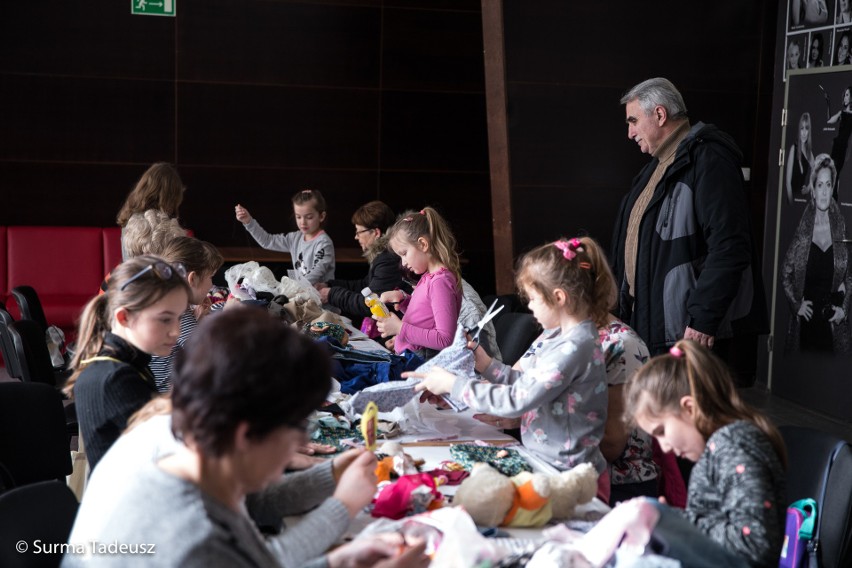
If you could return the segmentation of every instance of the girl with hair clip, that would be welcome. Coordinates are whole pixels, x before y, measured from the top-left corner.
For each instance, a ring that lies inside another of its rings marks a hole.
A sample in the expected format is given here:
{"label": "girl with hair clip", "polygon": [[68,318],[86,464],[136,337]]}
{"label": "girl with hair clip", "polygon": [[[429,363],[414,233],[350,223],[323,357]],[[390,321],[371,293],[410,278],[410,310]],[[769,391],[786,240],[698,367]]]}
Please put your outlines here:
{"label": "girl with hair clip", "polygon": [[390,246],[401,259],[404,268],[422,276],[410,296],[401,290],[385,291],[380,297],[383,302],[398,305],[398,309],[404,314],[402,319],[392,313],[388,318],[377,318],[377,326],[383,337],[394,336],[393,347],[397,354],[407,350],[415,353],[425,360],[452,343],[455,333],[462,300],[460,263],[456,247],[456,241],[447,223],[436,210],[429,206],[418,212],[410,211],[403,214],[388,232]]}
{"label": "girl with hair clip", "polygon": [[80,320],[77,343],[78,349],[71,363],[74,372],[64,388],[67,395],[76,401],[77,416],[89,463],[92,469],[125,428],[129,417],[143,406],[157,393],[154,378],[148,366],[151,355],[168,356],[178,340],[180,315],[186,310],[191,292],[182,267],[171,265],[160,257],[143,255],[124,262],[113,270],[106,293],[95,297],[85,307]]}
{"label": "girl with hair clip", "polygon": [[154,376],[157,391],[161,393],[168,392],[171,386],[171,376],[175,357],[195,330],[200,319],[210,312],[208,293],[213,286],[212,279],[223,263],[222,255],[215,246],[207,242],[191,237],[182,236],[173,239],[163,248],[162,257],[173,265],[183,267],[186,273],[186,280],[190,290],[189,304],[179,318],[180,331],[177,343],[173,346],[169,355],[165,357],[152,355],[149,367]]}
{"label": "girl with hair clip", "polygon": [[129,254],[125,238],[125,229],[128,222],[134,214],[141,214],[151,210],[159,210],[169,218],[177,218],[179,208],[183,200],[185,188],[177,171],[172,165],[164,162],[158,162],[149,167],[140,178],[132,191],[128,195],[119,212],[116,219],[117,224],[122,228],[122,258],[127,261],[133,255]]}
{"label": "girl with hair clip", "polygon": [[290,253],[295,271],[313,284],[334,280],[335,260],[334,246],[331,239],[321,227],[326,217],[326,201],[319,190],[303,189],[292,197],[293,210],[298,230],[287,233],[271,234],[265,231],[250,214],[248,210],[239,204],[235,206],[236,217],[263,249]]}
{"label": "girl with hair clip", "polygon": [[708,350],[689,340],[680,340],[668,353],[652,358],[628,384],[625,399],[625,420],[635,424],[656,438],[663,449],[696,462],[690,477],[686,510],[679,510],[647,498],[634,499],[619,506],[589,533],[587,556],[608,557],[626,534],[628,541],[642,535],[658,544],[653,550],[689,565],[740,567],[752,566],[773,567],[778,565],[785,525],[785,483],[786,451],[780,434],[767,417],[741,399],[725,364]]}
{"label": "girl with hair clip", "polygon": [[609,476],[606,461],[599,446],[604,435],[607,416],[607,387],[605,366],[593,312],[596,305],[596,278],[589,255],[580,238],[541,245],[520,259],[516,279],[518,288],[529,300],[529,308],[544,330],[513,368],[493,359],[473,344],[476,371],[482,375],[482,380],[469,380],[455,376],[444,369],[435,368],[425,373],[413,371],[402,376],[424,379],[415,389],[426,392],[420,399],[429,399],[433,395],[449,394],[478,411],[509,418],[521,417],[521,439],[526,448],[560,470],[566,470],[585,462],[593,464],[600,475],[598,496],[605,500],[609,497]]}

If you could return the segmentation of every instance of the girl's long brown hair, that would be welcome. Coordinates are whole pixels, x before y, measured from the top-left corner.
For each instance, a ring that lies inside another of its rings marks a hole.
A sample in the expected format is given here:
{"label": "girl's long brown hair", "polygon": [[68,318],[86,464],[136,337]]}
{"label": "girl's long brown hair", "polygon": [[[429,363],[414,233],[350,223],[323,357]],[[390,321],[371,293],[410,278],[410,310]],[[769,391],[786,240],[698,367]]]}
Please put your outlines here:
{"label": "girl's long brown hair", "polygon": [[695,400],[696,413],[694,417],[695,426],[706,440],[719,428],[737,421],[748,421],[758,427],[768,437],[785,468],[787,463],[786,450],[781,434],[768,418],[741,398],[725,363],[701,345],[689,340],[680,340],[673,348],[678,355],[666,354],[656,356],[640,369],[627,384],[624,395],[625,421],[635,426],[635,416],[642,414],[658,417],[667,412],[680,413],[680,401],[685,396],[690,396]]}

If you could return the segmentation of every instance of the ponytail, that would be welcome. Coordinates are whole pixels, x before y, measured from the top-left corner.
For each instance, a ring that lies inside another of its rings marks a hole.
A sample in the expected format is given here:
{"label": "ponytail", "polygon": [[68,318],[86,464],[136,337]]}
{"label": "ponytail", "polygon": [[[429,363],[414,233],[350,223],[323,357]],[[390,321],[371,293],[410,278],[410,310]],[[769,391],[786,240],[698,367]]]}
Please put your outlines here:
{"label": "ponytail", "polygon": [[104,335],[111,327],[109,319],[109,303],[107,294],[101,294],[92,298],[85,307],[80,318],[76,341],[77,349],[70,364],[74,372],[64,385],[63,391],[69,399],[73,399],[73,388],[83,367],[82,362],[98,354],[102,348]]}
{"label": "ponytail", "polygon": [[460,290],[462,281],[459,255],[457,249],[457,242],[447,221],[433,208],[427,206],[418,212],[414,211],[407,211],[401,215],[393,226],[387,231],[389,240],[394,239],[413,244],[421,238],[428,240],[431,255],[442,264],[456,277],[457,285]]}

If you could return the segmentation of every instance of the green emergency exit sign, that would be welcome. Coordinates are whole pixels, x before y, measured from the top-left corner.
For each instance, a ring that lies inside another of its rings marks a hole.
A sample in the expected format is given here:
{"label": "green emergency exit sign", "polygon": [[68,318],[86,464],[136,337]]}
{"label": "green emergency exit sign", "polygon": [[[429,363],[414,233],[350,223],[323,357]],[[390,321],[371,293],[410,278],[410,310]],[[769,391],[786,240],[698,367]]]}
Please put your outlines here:
{"label": "green emergency exit sign", "polygon": [[174,17],[176,0],[131,0],[131,13],[135,15],[142,15],[165,16]]}

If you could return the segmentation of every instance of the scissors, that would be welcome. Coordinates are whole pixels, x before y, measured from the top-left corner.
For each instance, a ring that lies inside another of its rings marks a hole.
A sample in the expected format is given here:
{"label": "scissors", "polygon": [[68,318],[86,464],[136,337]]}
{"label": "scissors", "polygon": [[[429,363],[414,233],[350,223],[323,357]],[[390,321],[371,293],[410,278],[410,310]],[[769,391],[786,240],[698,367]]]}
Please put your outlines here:
{"label": "scissors", "polygon": [[506,305],[501,305],[496,310],[494,309],[499,299],[495,299],[483,316],[476,324],[473,328],[465,328],[465,332],[471,335],[470,342],[474,343],[473,351],[480,345],[480,335],[485,325],[495,317]]}

